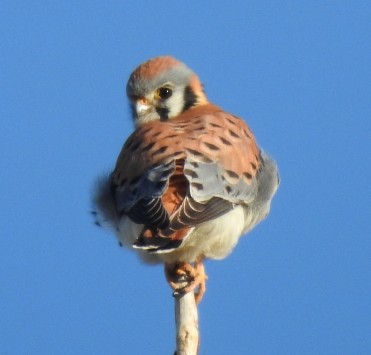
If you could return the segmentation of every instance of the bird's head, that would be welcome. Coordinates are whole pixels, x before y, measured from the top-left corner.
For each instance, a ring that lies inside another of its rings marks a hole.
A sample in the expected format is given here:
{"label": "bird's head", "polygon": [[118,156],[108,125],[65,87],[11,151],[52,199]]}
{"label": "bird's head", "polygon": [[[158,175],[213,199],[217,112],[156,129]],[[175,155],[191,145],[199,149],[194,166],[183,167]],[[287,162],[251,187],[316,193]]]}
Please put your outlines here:
{"label": "bird's head", "polygon": [[151,121],[158,120],[164,121],[172,119],[181,113],[195,106],[206,104],[208,102],[201,83],[196,74],[181,62],[170,56],[162,56],[151,59],[134,70],[129,79],[127,85],[127,93],[130,103],[134,120],[136,127]]}

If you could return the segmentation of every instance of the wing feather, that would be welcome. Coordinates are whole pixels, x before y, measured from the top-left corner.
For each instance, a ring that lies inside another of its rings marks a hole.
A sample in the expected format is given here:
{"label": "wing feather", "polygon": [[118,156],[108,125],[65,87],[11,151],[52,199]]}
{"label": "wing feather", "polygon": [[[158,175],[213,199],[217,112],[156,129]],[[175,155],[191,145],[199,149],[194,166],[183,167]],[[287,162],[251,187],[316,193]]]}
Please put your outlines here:
{"label": "wing feather", "polygon": [[113,176],[116,202],[119,210],[130,217],[134,222],[159,229],[158,235],[172,237],[172,232],[197,225],[218,217],[233,209],[236,204],[249,204],[256,198],[258,187],[258,179],[261,168],[260,151],[248,126],[238,117],[226,113],[216,106],[209,104],[205,104],[188,110],[173,120],[150,122],[142,126],[133,133],[124,146],[119,156]]}

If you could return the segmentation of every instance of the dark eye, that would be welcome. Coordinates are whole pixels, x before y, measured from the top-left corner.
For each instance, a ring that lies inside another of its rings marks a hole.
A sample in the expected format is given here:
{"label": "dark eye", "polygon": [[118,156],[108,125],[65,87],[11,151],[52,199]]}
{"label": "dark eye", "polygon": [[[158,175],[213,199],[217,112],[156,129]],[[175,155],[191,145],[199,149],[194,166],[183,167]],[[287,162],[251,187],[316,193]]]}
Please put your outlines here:
{"label": "dark eye", "polygon": [[162,99],[167,99],[171,97],[173,92],[172,91],[170,88],[166,87],[162,87],[158,89],[157,92],[158,97]]}

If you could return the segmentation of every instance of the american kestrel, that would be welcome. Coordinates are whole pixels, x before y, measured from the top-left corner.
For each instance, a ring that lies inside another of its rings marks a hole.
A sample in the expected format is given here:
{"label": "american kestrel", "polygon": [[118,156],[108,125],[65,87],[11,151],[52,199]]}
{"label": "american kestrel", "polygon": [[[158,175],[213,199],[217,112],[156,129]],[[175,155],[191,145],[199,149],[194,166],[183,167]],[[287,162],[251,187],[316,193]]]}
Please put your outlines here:
{"label": "american kestrel", "polygon": [[[271,202],[279,183],[278,172],[275,162],[258,147],[252,132],[243,120],[223,110],[208,101],[198,76],[183,63],[170,56],[160,56],[147,61],[134,70],[127,83],[127,93],[136,129],[126,141],[119,155],[114,172],[99,180],[93,198],[97,223],[110,226],[116,234],[120,243],[137,251],[143,260],[149,263],[164,263],[166,278],[176,293],[186,293],[197,289],[196,298],[200,300],[205,290],[206,277],[203,266],[203,259],[222,259],[230,253],[242,235],[249,231],[268,215]],[[179,286],[181,281],[185,281],[185,285]]]}

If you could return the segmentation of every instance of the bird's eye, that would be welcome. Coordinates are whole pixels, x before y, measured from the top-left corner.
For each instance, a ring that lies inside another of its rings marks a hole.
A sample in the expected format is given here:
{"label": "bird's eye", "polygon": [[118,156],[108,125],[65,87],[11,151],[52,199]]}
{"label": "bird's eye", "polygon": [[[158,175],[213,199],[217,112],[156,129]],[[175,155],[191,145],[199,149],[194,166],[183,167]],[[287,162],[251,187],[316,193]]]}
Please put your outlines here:
{"label": "bird's eye", "polygon": [[170,88],[166,87],[162,87],[157,90],[157,94],[160,99],[167,99],[171,97],[173,92]]}

